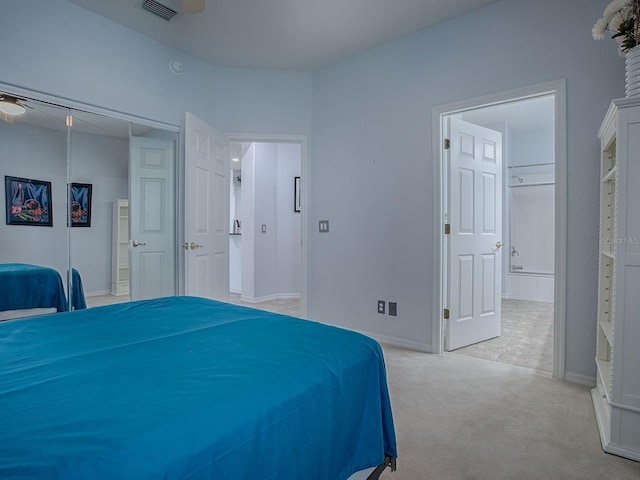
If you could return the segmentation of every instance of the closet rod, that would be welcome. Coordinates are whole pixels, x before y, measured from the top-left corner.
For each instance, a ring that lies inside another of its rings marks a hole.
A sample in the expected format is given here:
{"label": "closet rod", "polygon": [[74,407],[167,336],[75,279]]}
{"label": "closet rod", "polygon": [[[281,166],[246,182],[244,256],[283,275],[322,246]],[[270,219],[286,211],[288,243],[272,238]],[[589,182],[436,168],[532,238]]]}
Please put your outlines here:
{"label": "closet rod", "polygon": [[551,185],[555,185],[555,182],[532,182],[530,183],[526,183],[509,185],[509,188],[521,187],[540,186]]}
{"label": "closet rod", "polygon": [[547,162],[545,163],[528,164],[522,165],[512,165],[508,166],[509,169],[514,168],[534,167],[540,166],[555,165],[555,162]]}

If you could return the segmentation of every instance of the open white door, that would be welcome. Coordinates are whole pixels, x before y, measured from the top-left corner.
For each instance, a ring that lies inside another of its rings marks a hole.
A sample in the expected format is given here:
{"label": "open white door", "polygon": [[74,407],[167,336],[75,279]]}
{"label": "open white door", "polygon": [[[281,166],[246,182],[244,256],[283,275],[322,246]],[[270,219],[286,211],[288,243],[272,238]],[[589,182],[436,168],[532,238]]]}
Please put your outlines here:
{"label": "open white door", "polygon": [[445,328],[445,350],[452,350],[499,336],[501,332],[502,196],[502,133],[453,118],[449,121],[448,178],[448,213],[450,233],[446,234],[448,258],[446,264],[449,319]]}
{"label": "open white door", "polygon": [[130,262],[130,290],[131,300],[137,300],[176,295],[175,254],[175,144],[172,140],[142,137],[130,137],[130,234],[129,238]]}
{"label": "open white door", "polygon": [[229,297],[229,188],[230,163],[229,139],[192,114],[187,112],[185,126],[185,241],[184,245],[185,263],[185,294],[227,301]]}

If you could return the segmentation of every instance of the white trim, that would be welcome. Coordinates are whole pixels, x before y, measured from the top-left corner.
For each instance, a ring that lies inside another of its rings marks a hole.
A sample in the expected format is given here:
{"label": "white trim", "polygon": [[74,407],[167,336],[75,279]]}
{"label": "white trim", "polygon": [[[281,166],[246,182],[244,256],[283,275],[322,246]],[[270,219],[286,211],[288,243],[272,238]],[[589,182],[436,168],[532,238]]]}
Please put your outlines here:
{"label": "white trim", "polygon": [[104,290],[89,292],[85,292],[85,294],[84,294],[86,298],[89,298],[98,296],[111,295],[111,291],[110,289],[108,290]]}
{"label": "white trim", "polygon": [[566,208],[567,204],[566,129],[566,79],[545,83],[434,107],[432,113],[433,194],[434,242],[433,253],[435,264],[433,271],[432,316],[432,352],[442,354],[444,345],[444,327],[442,313],[445,303],[443,296],[442,280],[445,255],[443,237],[443,208],[444,202],[442,189],[444,152],[442,144],[445,116],[465,111],[548,95],[554,95],[555,100],[554,111],[556,168],[555,238],[554,326],[554,344],[553,377],[565,381],[566,290]]}
{"label": "white trim", "polygon": [[310,197],[308,193],[310,183],[308,177],[308,136],[302,135],[249,134],[238,133],[226,133],[231,142],[281,143],[292,143],[301,145],[301,205],[301,263],[301,275],[300,316],[307,319],[307,299],[308,271],[308,238],[307,234],[308,214],[308,200]]}
{"label": "white trim", "polygon": [[553,377],[560,380],[565,380],[566,376],[565,368],[566,306],[567,212],[567,130],[566,107],[566,80],[562,80],[556,83],[554,91],[555,99],[554,113],[555,133],[555,148],[556,166],[555,179],[556,183],[555,192],[555,258],[554,267],[555,271],[554,288],[554,337],[553,370]]}
{"label": "white trim", "polygon": [[297,293],[291,293],[287,294],[285,293],[268,295],[259,297],[251,297],[243,295],[239,292],[235,292],[241,295],[240,300],[243,302],[255,304],[263,302],[278,300],[300,299],[301,295]]}

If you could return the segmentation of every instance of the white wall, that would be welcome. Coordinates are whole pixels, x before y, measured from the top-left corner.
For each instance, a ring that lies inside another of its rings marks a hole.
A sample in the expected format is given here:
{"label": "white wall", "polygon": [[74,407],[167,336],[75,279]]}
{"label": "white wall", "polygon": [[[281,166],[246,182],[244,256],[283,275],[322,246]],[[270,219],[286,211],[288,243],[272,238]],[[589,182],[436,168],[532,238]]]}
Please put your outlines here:
{"label": "white wall", "polygon": [[513,154],[510,160],[510,165],[527,165],[552,162],[555,162],[555,157],[554,146],[555,148],[554,129],[552,125],[548,128],[524,131],[519,131],[514,133],[514,147]]}
{"label": "white wall", "polygon": [[[256,143],[255,148],[254,202],[255,216],[253,228],[255,233],[254,280],[254,294],[256,298],[268,297],[277,293],[277,282],[271,281],[277,266],[276,248],[278,233],[277,229],[276,196],[277,166],[277,144],[261,143]],[[262,226],[266,226],[266,232],[262,231]],[[251,224],[246,226],[251,229]]]}
{"label": "white wall", "polygon": [[[183,124],[186,110],[215,125],[217,106],[217,68],[124,27],[64,0],[23,0],[12,4],[0,18],[0,41],[3,65],[12,65],[12,68],[0,68],[0,82],[14,85],[83,103],[176,125]],[[184,65],[183,74],[175,75],[169,69],[169,59],[179,59]]]}
{"label": "white wall", "polygon": [[[300,296],[301,241],[301,231],[300,214],[293,211],[293,178],[300,175],[301,165],[301,153],[299,144],[254,143],[244,156],[242,162],[242,220],[243,232],[241,249],[242,253],[242,295],[244,300],[253,301],[277,298],[288,298]],[[262,230],[264,225],[266,232]]]}
{"label": "white wall", "polygon": [[71,137],[71,177],[73,182],[92,184],[92,215],[90,227],[71,228],[71,253],[72,267],[77,269],[81,275],[84,291],[87,296],[93,293],[107,293],[111,291],[112,257],[112,227],[113,219],[112,206],[115,199],[128,199],[129,139],[78,133],[73,133]]}
{"label": "white wall", "polygon": [[[0,221],[0,263],[28,263],[55,268],[65,280],[68,267],[68,238],[66,224],[67,133],[63,131],[56,131],[18,123],[10,124],[0,121],[0,177],[2,181],[2,198],[3,212]],[[52,182],[52,227],[40,226],[6,225],[5,210],[5,194],[4,179],[5,175]]]}
{"label": "white wall", "polygon": [[[408,344],[432,345],[432,306],[433,270],[437,263],[433,255],[433,159],[431,154],[432,110],[435,106],[560,79],[567,79],[568,228],[566,370],[577,375],[594,376],[598,201],[598,128],[612,98],[624,95],[624,66],[613,41],[594,41],[590,30],[608,2],[604,0],[575,0],[551,1],[503,0],[471,13],[344,60],[314,73],[310,172],[311,192],[309,227],[309,284],[308,313],[311,318],[385,335]],[[377,298],[398,301],[398,317],[383,316],[376,313]],[[317,221],[330,219],[330,234],[318,234]]]}
{"label": "white wall", "polygon": [[[593,41],[590,28],[601,15],[608,0],[502,0],[487,7],[339,62],[314,72],[279,72],[223,69],[210,66],[62,0],[26,0],[11,3],[11,14],[0,16],[0,43],[3,47],[3,63],[14,65],[13,69],[0,69],[0,81],[177,125],[188,110],[228,133],[310,134],[308,206],[308,314],[313,319],[368,331],[424,346],[431,345],[433,246],[431,115],[434,106],[559,79],[567,79],[568,226],[566,370],[572,374],[594,376],[598,185],[598,128],[611,99],[624,95],[624,65],[613,41]],[[398,318],[376,314],[376,299],[398,301]],[[181,77],[169,72],[168,60],[177,56],[186,67]],[[330,234],[318,234],[317,221],[330,219]]]}
{"label": "white wall", "polygon": [[276,198],[276,225],[278,238],[276,244],[275,255],[277,259],[278,287],[279,296],[299,297],[301,292],[301,213],[294,212],[294,177],[301,176],[301,146],[297,144],[277,144],[277,161]]}

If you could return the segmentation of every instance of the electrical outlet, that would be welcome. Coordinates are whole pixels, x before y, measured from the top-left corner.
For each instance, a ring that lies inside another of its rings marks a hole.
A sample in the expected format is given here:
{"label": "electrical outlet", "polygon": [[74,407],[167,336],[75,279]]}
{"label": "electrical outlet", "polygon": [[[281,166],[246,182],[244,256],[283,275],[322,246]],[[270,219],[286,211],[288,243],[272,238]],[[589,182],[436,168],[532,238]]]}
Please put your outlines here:
{"label": "electrical outlet", "polygon": [[381,314],[385,314],[385,301],[379,299],[377,304],[378,306],[378,313]]}
{"label": "electrical outlet", "polygon": [[395,302],[389,302],[389,315],[392,316],[397,316],[397,303]]}

